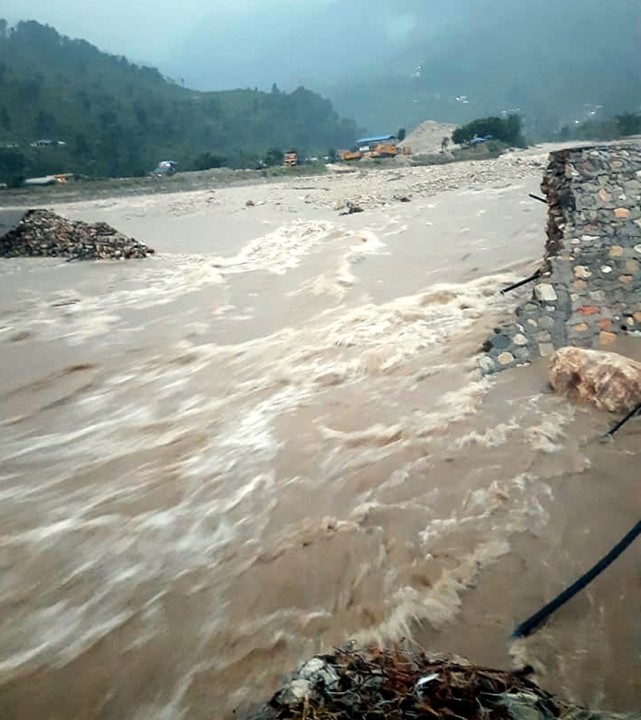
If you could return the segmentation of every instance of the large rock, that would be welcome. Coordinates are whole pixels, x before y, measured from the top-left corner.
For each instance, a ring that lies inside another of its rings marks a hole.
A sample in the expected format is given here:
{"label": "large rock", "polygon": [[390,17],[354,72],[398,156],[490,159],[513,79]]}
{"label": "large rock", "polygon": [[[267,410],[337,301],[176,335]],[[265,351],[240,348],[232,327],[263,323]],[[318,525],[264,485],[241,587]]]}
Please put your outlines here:
{"label": "large rock", "polygon": [[555,390],[566,395],[571,399],[590,403],[600,409],[618,413],[626,413],[641,402],[641,363],[615,353],[591,350],[572,347],[567,347],[559,350],[551,357],[548,374],[550,383]]}

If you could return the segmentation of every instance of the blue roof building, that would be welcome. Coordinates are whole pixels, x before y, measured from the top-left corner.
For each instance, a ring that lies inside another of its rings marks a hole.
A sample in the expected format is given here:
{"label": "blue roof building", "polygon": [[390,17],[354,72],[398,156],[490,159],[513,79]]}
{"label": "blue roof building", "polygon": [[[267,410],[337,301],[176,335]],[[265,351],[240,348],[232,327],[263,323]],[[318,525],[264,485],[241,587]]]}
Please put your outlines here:
{"label": "blue roof building", "polygon": [[396,140],[396,136],[392,134],[377,136],[372,137],[359,139],[356,144],[359,146],[369,146],[384,142],[387,142]]}

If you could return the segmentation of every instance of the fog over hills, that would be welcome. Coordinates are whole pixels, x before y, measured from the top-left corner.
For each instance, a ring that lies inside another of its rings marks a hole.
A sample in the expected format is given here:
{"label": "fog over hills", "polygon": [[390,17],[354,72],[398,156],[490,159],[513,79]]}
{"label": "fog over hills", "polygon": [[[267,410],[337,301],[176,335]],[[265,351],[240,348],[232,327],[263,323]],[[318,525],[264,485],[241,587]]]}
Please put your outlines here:
{"label": "fog over hills", "polygon": [[275,83],[285,90],[303,85],[328,95],[342,115],[349,115],[373,130],[415,124],[428,117],[455,122],[481,114],[518,108],[544,133],[564,122],[594,111],[592,106],[605,105],[610,111],[637,110],[641,103],[641,4],[636,0],[611,0],[608,4],[595,0],[542,0],[537,3],[512,0],[239,0],[233,3],[186,0],[171,6],[149,0],[94,2],[91,16],[81,0],[53,4],[45,0],[2,0],[0,13],[14,20],[29,17],[54,24],[62,33],[83,37],[105,49],[157,65],[162,72],[195,88],[208,90],[247,87],[268,89]]}

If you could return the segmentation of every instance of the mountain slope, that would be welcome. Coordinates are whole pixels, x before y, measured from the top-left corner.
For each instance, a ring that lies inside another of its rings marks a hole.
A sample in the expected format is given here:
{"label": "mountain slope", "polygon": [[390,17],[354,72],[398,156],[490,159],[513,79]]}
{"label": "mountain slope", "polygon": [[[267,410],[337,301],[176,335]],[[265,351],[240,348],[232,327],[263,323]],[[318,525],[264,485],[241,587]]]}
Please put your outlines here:
{"label": "mountain slope", "polygon": [[[223,157],[232,166],[249,166],[270,147],[295,147],[301,151],[326,151],[330,148],[353,143],[357,130],[353,122],[339,118],[328,101],[302,87],[290,93],[238,90],[222,92],[194,92],[167,80],[157,70],[132,64],[123,57],[106,55],[85,41],[61,37],[53,28],[29,21],[8,29],[6,21],[0,21],[0,143],[18,144],[31,172],[76,171],[107,175],[138,174],[153,167],[159,159],[172,158],[185,168],[204,152]],[[33,150],[29,143],[42,138],[65,141],[66,145]]]}

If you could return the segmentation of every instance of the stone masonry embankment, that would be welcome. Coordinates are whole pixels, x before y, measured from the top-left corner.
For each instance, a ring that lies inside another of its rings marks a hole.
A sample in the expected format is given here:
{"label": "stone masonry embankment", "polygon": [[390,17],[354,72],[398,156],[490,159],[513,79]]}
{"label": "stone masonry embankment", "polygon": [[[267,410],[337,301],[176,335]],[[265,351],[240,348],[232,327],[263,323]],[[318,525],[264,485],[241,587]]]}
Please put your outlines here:
{"label": "stone masonry embankment", "polygon": [[641,149],[637,146],[619,146],[572,148],[551,153],[542,184],[549,208],[545,253],[540,276],[533,287],[530,298],[517,308],[515,318],[501,326],[485,344],[486,355],[480,361],[482,370],[488,373],[552,354],[554,350],[567,345],[588,348],[609,347],[623,330],[641,329]]}

